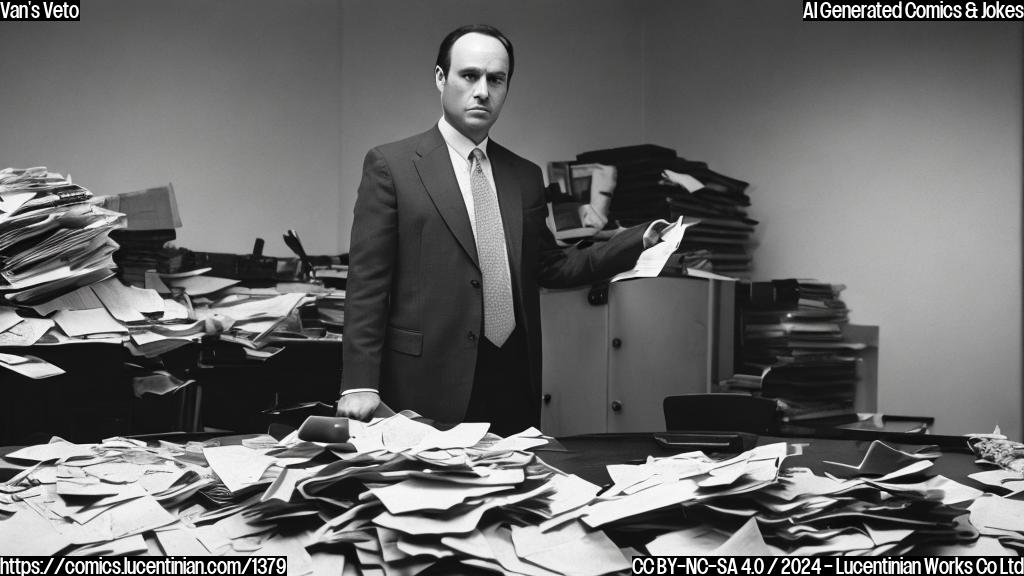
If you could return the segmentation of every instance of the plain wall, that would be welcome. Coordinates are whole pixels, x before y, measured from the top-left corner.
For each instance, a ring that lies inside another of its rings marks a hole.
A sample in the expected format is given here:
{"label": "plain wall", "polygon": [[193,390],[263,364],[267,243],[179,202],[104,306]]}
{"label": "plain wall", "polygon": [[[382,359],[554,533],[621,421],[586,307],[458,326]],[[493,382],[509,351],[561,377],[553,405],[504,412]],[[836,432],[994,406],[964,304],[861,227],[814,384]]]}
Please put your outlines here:
{"label": "plain wall", "polygon": [[265,238],[268,255],[290,255],[281,238],[286,229],[297,229],[309,253],[334,253],[341,240],[335,215],[341,210],[339,163],[340,8],[338,2],[317,0],[173,0],[84,0],[79,22],[0,22],[0,52],[3,63],[0,84],[0,167],[42,165],[70,176],[97,195],[116,194],[173,182],[184,227],[178,230],[178,245],[197,250],[248,253],[257,236]]}
{"label": "plain wall", "polygon": [[799,1],[625,0],[520,1],[282,0],[84,0],[78,23],[0,23],[4,78],[0,85],[0,167],[40,165],[67,173],[98,194],[112,194],[174,182],[183,221],[178,244],[195,250],[248,252],[256,235],[265,237],[270,255],[288,255],[280,233],[295,227],[312,254],[345,252],[363,156],[370,147],[429,128],[441,114],[432,73],[438,40],[461,22],[488,21],[509,33],[517,48],[517,71],[494,139],[537,163],[570,158],[584,150],[646,142],[674,147],[680,154],[752,183],[752,215],[759,220],[756,278],[811,277],[849,285],[844,295],[856,323],[881,325],[880,407],[884,412],[936,415],[940,432],[987,431],[998,422],[1015,439],[1021,436],[1021,274],[1022,45],[1020,23],[802,23]]}
{"label": "plain wall", "polygon": [[1021,436],[1021,357],[1022,27],[1020,23],[930,22],[801,23],[798,0],[763,2],[709,0],[700,2],[659,2],[647,24],[644,53],[646,140],[676,148],[681,156],[707,161],[712,168],[751,182],[752,216],[759,221],[754,278],[813,278],[848,285],[843,295],[855,323],[880,325],[879,409],[885,413],[934,415],[939,433],[990,432],[997,423],[1013,439]]}

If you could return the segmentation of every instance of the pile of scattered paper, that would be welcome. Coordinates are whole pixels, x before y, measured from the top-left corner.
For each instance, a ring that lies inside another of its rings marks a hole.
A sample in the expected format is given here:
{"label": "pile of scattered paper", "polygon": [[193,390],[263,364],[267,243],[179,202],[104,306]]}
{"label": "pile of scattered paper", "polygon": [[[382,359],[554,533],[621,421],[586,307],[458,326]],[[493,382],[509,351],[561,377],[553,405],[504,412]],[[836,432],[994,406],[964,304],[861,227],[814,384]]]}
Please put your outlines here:
{"label": "pile of scattered paper", "polygon": [[[970,523],[965,509],[953,506],[981,497],[983,492],[930,472],[935,452],[909,454],[875,441],[858,466],[828,462],[829,472],[822,477],[805,468],[791,468],[770,483],[771,458],[786,453],[776,445],[765,446],[724,462],[711,462],[698,453],[648,461],[646,465],[615,469],[613,491],[620,490],[625,494],[607,502],[592,505],[583,520],[591,524],[630,529],[641,523],[656,535],[642,546],[651,555],[829,555],[901,555],[926,551],[938,554],[961,553],[979,537]],[[658,516],[638,518],[638,513],[661,512]],[[1002,547],[982,543],[989,552]]]}
{"label": "pile of scattered paper", "polygon": [[[0,488],[0,512],[11,515],[0,521],[0,554],[130,554],[148,551],[168,555],[221,554],[283,555],[289,557],[289,574],[340,573],[346,561],[359,564],[365,574],[377,569],[415,572],[436,563],[457,564],[509,573],[546,574],[558,573],[604,574],[628,568],[626,556],[605,534],[572,518],[570,513],[591,501],[599,487],[548,467],[527,450],[550,441],[533,429],[505,439],[486,433],[488,424],[464,424],[442,432],[403,413],[362,426],[353,421],[348,443],[322,444],[300,441],[295,434],[279,443],[268,436],[248,440],[242,445],[176,445],[167,442],[152,448],[134,440],[116,439],[96,445],[77,445],[58,440],[7,455],[14,461],[37,463]],[[555,522],[547,532],[537,526],[544,520]]]}
{"label": "pile of scattered paper", "polygon": [[[162,443],[153,447],[134,440],[114,439],[95,445],[76,445],[59,440],[13,452],[6,457],[28,467],[0,488],[0,555],[103,554],[153,553],[176,556],[238,554],[287,556],[290,574],[413,574],[432,566],[444,573],[476,568],[508,574],[557,574],[598,575],[629,570],[631,555],[717,555],[972,553],[998,554],[1024,545],[1020,529],[1021,503],[980,492],[930,472],[932,453],[909,454],[876,442],[859,465],[829,463],[832,473],[822,476],[798,467],[779,473],[789,447],[783,443],[767,445],[718,461],[698,452],[607,467],[613,482],[603,488],[547,465],[530,450],[552,442],[534,429],[503,439],[487,432],[488,424],[466,423],[443,432],[403,413],[364,424],[348,421],[347,441],[328,444],[300,440],[297,433],[279,441],[267,436],[247,438],[239,445]],[[970,511],[953,506],[973,499]]]}
{"label": "pile of scattered paper", "polygon": [[47,171],[45,166],[27,169],[6,168],[0,172],[0,287],[7,301],[22,304],[37,303],[82,286],[88,285],[111,276],[114,266],[112,255],[118,246],[109,236],[111,231],[123,225],[123,214],[89,203],[93,193],[59,174]]}
{"label": "pile of scattered paper", "polygon": [[[132,354],[151,358],[199,340],[205,335],[217,334],[250,347],[262,347],[273,330],[288,318],[297,306],[315,298],[301,293],[265,295],[229,295],[201,306],[192,307],[194,300],[187,298],[177,299],[162,295],[155,290],[125,285],[118,278],[110,277],[21,309],[0,307],[0,346],[26,346],[83,342],[106,342],[124,345]],[[0,366],[33,378],[42,378],[64,373],[60,369],[35,357],[0,355]],[[154,391],[151,386],[141,386],[140,390]]]}

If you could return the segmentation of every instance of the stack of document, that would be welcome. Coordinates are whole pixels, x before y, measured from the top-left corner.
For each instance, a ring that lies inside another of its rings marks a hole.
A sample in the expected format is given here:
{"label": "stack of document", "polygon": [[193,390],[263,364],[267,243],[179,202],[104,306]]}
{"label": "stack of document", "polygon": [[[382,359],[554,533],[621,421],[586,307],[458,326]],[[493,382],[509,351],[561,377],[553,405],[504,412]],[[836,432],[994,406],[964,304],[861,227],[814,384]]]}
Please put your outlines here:
{"label": "stack of document", "polygon": [[703,162],[692,161],[677,157],[675,150],[655,145],[639,145],[587,152],[577,155],[577,163],[597,163],[616,167],[617,181],[611,201],[609,219],[625,226],[643,223],[655,219],[677,220],[681,216],[699,219],[699,223],[689,231],[680,248],[680,265],[732,276],[743,276],[751,270],[752,235],[758,222],[748,217],[747,210],[751,203],[746,191],[748,183],[713,171]]}
{"label": "stack of document", "polygon": [[760,389],[765,396],[780,399],[786,419],[795,420],[840,416],[854,413],[854,400],[859,374],[860,355],[867,347],[866,343],[849,340],[842,330],[849,320],[849,311],[841,297],[845,285],[809,280],[786,279],[762,282],[740,283],[737,287],[737,312],[740,330],[740,343],[737,356],[737,376],[729,382],[736,387]]}
{"label": "stack of document", "polygon": [[109,236],[111,231],[123,225],[123,215],[90,203],[91,192],[60,175],[41,167],[28,169],[8,168],[0,172],[0,289],[9,302],[26,305],[40,302],[82,286],[89,285],[112,275],[115,266],[112,257],[118,246]]}
{"label": "stack of document", "polygon": [[140,287],[145,284],[145,274],[147,270],[155,270],[162,273],[177,273],[182,267],[186,251],[174,248],[172,244],[176,237],[175,229],[182,227],[175,195],[172,184],[138,191],[103,197],[103,207],[126,214],[126,228],[113,232],[112,237],[121,245],[114,257],[119,269],[119,275],[124,281]]}
{"label": "stack of document", "polygon": [[111,237],[121,246],[114,256],[119,269],[119,275],[124,281],[137,286],[145,286],[145,274],[147,270],[155,270],[159,272],[170,273],[178,272],[182,269],[186,251],[170,247],[176,238],[176,230],[116,230]]}

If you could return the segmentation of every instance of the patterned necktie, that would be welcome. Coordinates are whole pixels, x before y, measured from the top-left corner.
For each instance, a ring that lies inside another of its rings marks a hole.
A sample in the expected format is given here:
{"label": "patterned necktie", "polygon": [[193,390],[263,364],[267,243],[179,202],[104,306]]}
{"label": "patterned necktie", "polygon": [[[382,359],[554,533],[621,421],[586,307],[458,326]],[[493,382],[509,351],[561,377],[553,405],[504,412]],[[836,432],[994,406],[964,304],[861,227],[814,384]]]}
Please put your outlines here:
{"label": "patterned necktie", "polygon": [[497,347],[501,347],[515,328],[513,301],[508,265],[503,253],[505,249],[504,233],[496,193],[491,187],[482,167],[484,153],[478,148],[474,148],[471,154],[471,173],[470,182],[473,199],[477,250],[483,283],[484,327],[484,336]]}

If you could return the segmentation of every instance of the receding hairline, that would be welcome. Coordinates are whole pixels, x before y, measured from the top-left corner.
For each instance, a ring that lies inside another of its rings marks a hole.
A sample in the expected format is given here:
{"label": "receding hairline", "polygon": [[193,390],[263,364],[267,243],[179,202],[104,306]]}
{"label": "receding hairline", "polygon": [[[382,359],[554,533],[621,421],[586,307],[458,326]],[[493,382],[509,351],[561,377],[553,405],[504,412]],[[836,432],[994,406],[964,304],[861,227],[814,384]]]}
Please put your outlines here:
{"label": "receding hairline", "polygon": [[505,55],[505,62],[506,66],[504,70],[499,73],[507,77],[511,76],[510,69],[510,65],[508,51],[500,40],[489,35],[477,32],[471,32],[461,36],[457,39],[453,43],[448,52],[448,62],[449,72],[451,71],[452,65],[452,56],[458,42],[472,35],[476,35],[495,42]]}
{"label": "receding hairline", "polygon": [[495,27],[487,24],[472,24],[461,26],[448,33],[441,42],[435,63],[436,68],[440,68],[441,72],[446,75],[450,72],[451,62],[451,53],[455,43],[460,39],[471,34],[477,34],[493,38],[501,44],[505,51],[508,63],[507,77],[510,80],[514,72],[515,64],[515,58],[513,45],[507,36]]}

